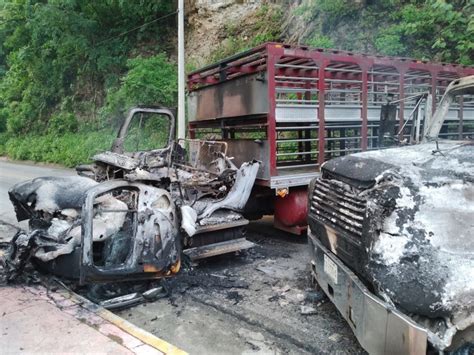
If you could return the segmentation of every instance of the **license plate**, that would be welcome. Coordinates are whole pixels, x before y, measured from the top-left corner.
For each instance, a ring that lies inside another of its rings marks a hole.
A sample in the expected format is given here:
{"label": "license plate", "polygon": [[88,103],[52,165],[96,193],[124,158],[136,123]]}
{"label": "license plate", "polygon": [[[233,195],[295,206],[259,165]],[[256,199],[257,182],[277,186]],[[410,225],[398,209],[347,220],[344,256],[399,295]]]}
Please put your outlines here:
{"label": "license plate", "polygon": [[324,271],[335,284],[339,283],[338,282],[338,269],[336,264],[325,254],[324,257]]}

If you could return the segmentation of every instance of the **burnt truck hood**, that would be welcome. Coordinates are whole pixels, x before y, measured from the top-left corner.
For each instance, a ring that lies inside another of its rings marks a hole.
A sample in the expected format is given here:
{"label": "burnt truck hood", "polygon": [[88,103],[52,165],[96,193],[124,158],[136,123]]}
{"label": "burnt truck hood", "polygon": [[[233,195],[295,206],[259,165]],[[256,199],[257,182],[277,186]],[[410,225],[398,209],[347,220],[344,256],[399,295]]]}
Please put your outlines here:
{"label": "burnt truck hood", "polygon": [[358,153],[333,159],[325,163],[321,169],[325,177],[329,179],[333,178],[344,182],[359,189],[366,189],[372,187],[388,172],[397,172],[401,170],[415,170],[421,172],[423,179],[427,182],[434,180],[442,176],[455,179],[460,178],[467,180],[474,181],[472,173],[469,168],[474,164],[474,142],[439,141],[438,143],[432,142],[412,146],[408,146]]}
{"label": "burnt truck hood", "polygon": [[21,221],[32,218],[33,211],[43,211],[52,214],[59,210],[68,209],[80,209],[84,201],[86,195],[86,191],[98,183],[85,177],[73,176],[67,177],[40,177],[30,180],[18,183],[9,189],[9,196],[16,213],[17,220]]}
{"label": "burnt truck hood", "polygon": [[374,186],[376,178],[388,170],[396,170],[397,166],[374,159],[353,155],[348,155],[330,160],[323,165],[322,170],[324,178],[340,180],[358,189],[365,189]]}
{"label": "burnt truck hood", "polygon": [[360,153],[331,160],[322,167],[323,175],[322,181],[342,181],[347,191],[366,201],[362,245],[364,266],[355,271],[365,279],[380,296],[400,307],[410,314],[417,314],[431,318],[448,317],[459,329],[474,323],[474,146],[472,142],[439,141],[410,146]]}

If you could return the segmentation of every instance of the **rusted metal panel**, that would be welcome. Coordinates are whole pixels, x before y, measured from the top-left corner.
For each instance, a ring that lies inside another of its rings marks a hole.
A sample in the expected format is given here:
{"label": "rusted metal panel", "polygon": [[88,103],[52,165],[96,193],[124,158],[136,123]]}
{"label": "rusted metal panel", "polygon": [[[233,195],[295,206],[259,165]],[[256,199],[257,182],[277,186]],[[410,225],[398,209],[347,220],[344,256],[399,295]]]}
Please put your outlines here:
{"label": "rusted metal panel", "polygon": [[325,72],[325,68],[327,64],[325,60],[320,66],[319,73],[319,80],[318,84],[319,88],[319,100],[318,119],[319,123],[318,136],[318,164],[322,164],[325,159],[324,153],[325,147],[325,84],[324,80]]}
{"label": "rusted metal panel", "polygon": [[361,146],[362,150],[367,150],[368,144],[368,113],[367,115],[368,109],[368,76],[367,69],[364,65],[362,75],[362,103],[361,116],[362,120],[361,133]]}
{"label": "rusted metal panel", "polygon": [[264,114],[268,112],[267,89],[267,82],[265,77],[259,74],[255,74],[223,82],[217,86],[210,86],[191,92],[188,97],[188,112],[190,121],[194,121],[214,119],[220,118]]}
{"label": "rusted metal panel", "polygon": [[227,155],[234,158],[233,161],[238,166],[244,162],[254,159],[261,162],[257,175],[257,179],[264,180],[270,180],[270,164],[269,166],[270,152],[268,140],[261,140],[243,139],[241,140],[226,140],[228,148]]}
{"label": "rusted metal panel", "polygon": [[269,164],[270,173],[272,176],[276,174],[277,156],[277,146],[276,141],[277,137],[276,130],[276,98],[275,65],[279,58],[275,53],[276,52],[275,47],[268,47],[268,63],[267,67],[268,87],[268,91],[266,94],[268,99],[269,105],[269,111],[267,117],[268,122],[267,129],[267,134],[269,146],[269,159],[267,160]]}
{"label": "rusted metal panel", "polygon": [[[269,154],[262,161],[269,165],[270,177],[278,177],[281,170],[304,166],[316,168],[330,158],[378,147],[379,114],[381,105],[394,97],[399,103],[398,126],[402,127],[409,119],[412,103],[403,101],[421,90],[428,84],[431,92],[439,94],[442,88],[437,84],[474,73],[474,68],[463,65],[435,63],[406,58],[375,56],[330,49],[326,50],[278,43],[268,43],[225,59],[217,63],[195,71],[188,76],[191,114],[190,135],[209,130],[221,131],[223,139],[241,140],[238,131],[247,132],[248,128],[241,125],[229,131],[223,128],[249,118],[244,115],[263,113]],[[265,77],[265,83],[251,86],[239,84]],[[429,73],[430,79],[426,83],[426,76],[419,73]],[[403,139],[407,135],[401,132],[399,138]],[[456,116],[455,121],[462,121]]]}

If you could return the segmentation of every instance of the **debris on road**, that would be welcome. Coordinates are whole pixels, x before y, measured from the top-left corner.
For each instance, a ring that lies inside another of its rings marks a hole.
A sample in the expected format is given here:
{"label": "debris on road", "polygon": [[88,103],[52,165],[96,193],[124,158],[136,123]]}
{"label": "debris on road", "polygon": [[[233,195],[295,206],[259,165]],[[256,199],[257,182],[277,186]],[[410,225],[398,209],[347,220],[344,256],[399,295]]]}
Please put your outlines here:
{"label": "debris on road", "polygon": [[246,281],[236,277],[230,277],[218,275],[214,275],[199,271],[189,270],[185,270],[174,278],[165,280],[165,287],[171,292],[176,291],[183,294],[187,289],[195,287],[203,287],[209,289],[248,289],[250,284]]}
{"label": "debris on road", "polygon": [[341,338],[341,335],[339,334],[335,333],[331,335],[327,338],[330,340],[334,342],[338,342]]}
{"label": "debris on road", "polygon": [[312,315],[317,313],[317,310],[314,308],[310,306],[301,305],[303,306],[300,306],[300,313],[303,315]]}
{"label": "debris on road", "polygon": [[314,291],[310,289],[305,291],[305,301],[309,303],[317,304],[327,298],[326,294],[322,291]]}
{"label": "debris on road", "polygon": [[268,259],[258,265],[256,269],[261,272],[275,279],[280,279],[285,277],[289,272],[289,270],[284,267],[283,266],[278,264],[274,259]]}
{"label": "debris on road", "polygon": [[123,296],[121,296],[103,301],[99,302],[99,305],[105,308],[110,310],[115,309],[121,309],[131,307],[144,302],[144,296],[138,293],[133,293]]}
{"label": "debris on road", "polygon": [[238,304],[243,298],[241,294],[237,291],[231,291],[227,292],[227,299],[230,300],[234,301],[234,304]]}
{"label": "debris on road", "polygon": [[261,354],[268,353],[278,354],[279,353],[272,349],[272,345],[267,342],[263,334],[259,332],[255,332],[244,328],[240,328],[237,332],[241,338],[245,339],[246,343],[250,345],[253,351],[252,353],[256,352]]}

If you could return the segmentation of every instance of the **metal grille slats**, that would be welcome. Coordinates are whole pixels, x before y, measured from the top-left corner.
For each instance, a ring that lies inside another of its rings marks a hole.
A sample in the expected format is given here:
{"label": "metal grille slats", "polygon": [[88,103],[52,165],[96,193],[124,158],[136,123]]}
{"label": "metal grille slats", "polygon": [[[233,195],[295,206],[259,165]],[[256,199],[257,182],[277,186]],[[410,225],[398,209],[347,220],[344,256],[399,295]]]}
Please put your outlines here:
{"label": "metal grille slats", "polygon": [[337,182],[330,180],[325,180],[319,179],[316,183],[311,202],[311,211],[316,218],[329,225],[344,231],[359,240],[362,235],[363,222],[365,217],[366,201],[341,187]]}

